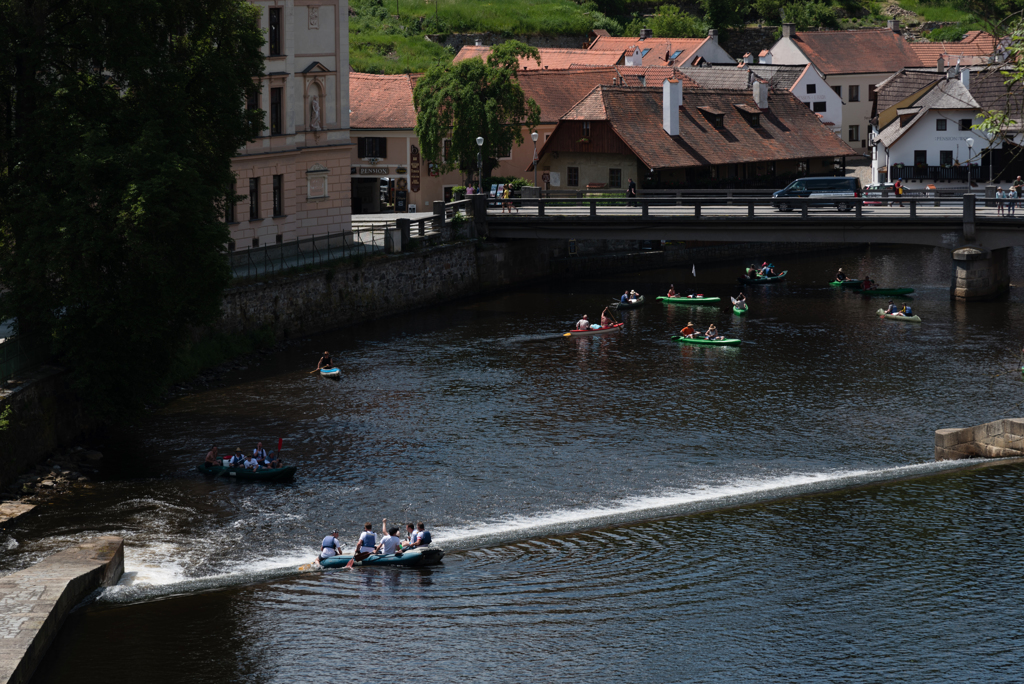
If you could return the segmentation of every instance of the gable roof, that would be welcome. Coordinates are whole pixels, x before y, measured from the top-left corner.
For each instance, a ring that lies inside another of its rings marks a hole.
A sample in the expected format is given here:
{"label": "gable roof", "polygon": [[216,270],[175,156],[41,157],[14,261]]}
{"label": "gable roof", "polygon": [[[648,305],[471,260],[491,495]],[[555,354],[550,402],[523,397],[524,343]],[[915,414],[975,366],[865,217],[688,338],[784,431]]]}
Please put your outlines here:
{"label": "gable roof", "polygon": [[680,68],[680,72],[701,86],[708,88],[720,88],[736,90],[749,90],[754,79],[762,81],[779,90],[791,90],[806,70],[814,67],[810,65],[779,65],[741,64],[734,67],[723,66],[689,67]]}
{"label": "gable roof", "polygon": [[707,42],[708,38],[641,38],[600,36],[590,45],[589,50],[617,50],[623,52],[630,47],[639,47],[643,53],[642,64],[646,66],[681,66],[687,63],[697,50]]}
{"label": "gable roof", "polygon": [[620,85],[636,87],[656,86],[660,87],[664,80],[674,78],[681,81],[683,87],[698,87],[699,84],[685,76],[679,68],[668,66],[645,66],[633,67],[620,65],[615,68],[620,77]]}
{"label": "gable roof", "polygon": [[[769,109],[758,110],[760,125],[753,128],[749,118],[756,107],[750,91],[743,93],[732,90],[684,89],[683,104],[679,111],[680,136],[669,136],[662,127],[662,93],[660,88],[631,88],[603,85],[596,88],[563,117],[564,123],[578,120],[609,121],[613,131],[648,169],[682,168],[722,164],[853,155],[857,153],[823,125],[815,114],[789,92],[769,91]],[[723,126],[717,130],[701,111],[721,114]],[[558,145],[557,129],[541,150],[541,155]]]}
{"label": "gable roof", "polygon": [[591,69],[548,71],[533,70],[519,72],[517,76],[520,85],[526,97],[533,99],[540,108],[540,123],[555,123],[577,103],[596,87],[603,84],[610,84],[618,75],[615,67],[600,67]]}
{"label": "gable roof", "polygon": [[843,31],[796,32],[792,39],[808,59],[825,75],[865,73],[892,73],[904,67],[925,65],[900,34],[887,28]]}
{"label": "gable roof", "polygon": [[[927,88],[913,103],[899,103],[906,105],[897,109],[897,115],[878,133],[878,140],[888,148],[907,132],[933,109],[959,109],[975,111],[981,109],[979,104],[958,78],[938,81],[933,87]],[[901,123],[899,116],[914,115],[906,124]],[[889,114],[888,110],[882,114]]]}
{"label": "gable roof", "polygon": [[416,112],[413,105],[413,79],[410,74],[394,75],[380,75],[360,73],[349,73],[349,84],[350,128],[355,129],[414,129],[416,122]]}
{"label": "gable roof", "polygon": [[[612,50],[566,49],[558,48],[537,48],[541,58],[540,66],[536,61],[529,58],[520,58],[520,70],[567,69],[575,65],[610,66],[617,64],[622,57],[624,49]],[[486,60],[491,51],[491,46],[464,45],[454,58],[453,63],[477,57]]]}
{"label": "gable roof", "polygon": [[[935,66],[940,55],[943,58],[946,66],[953,66],[960,57],[962,64],[973,63],[985,63],[989,61],[989,57],[999,56],[999,41],[989,33],[978,30],[968,32],[961,41],[953,42],[921,43],[911,43],[910,47],[926,66]],[[975,59],[966,60],[962,58],[983,58],[980,62]]]}

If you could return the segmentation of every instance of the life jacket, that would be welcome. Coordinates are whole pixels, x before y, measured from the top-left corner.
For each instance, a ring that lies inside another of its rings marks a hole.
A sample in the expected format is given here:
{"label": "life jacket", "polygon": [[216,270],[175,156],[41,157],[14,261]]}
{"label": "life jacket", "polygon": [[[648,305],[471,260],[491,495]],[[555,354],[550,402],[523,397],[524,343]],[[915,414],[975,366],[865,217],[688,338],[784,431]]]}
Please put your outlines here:
{"label": "life jacket", "polygon": [[429,531],[425,530],[418,532],[417,538],[421,546],[425,546],[431,544],[431,536]]}
{"label": "life jacket", "polygon": [[375,533],[367,531],[364,536],[360,542],[360,547],[372,548],[376,546],[376,537]]}

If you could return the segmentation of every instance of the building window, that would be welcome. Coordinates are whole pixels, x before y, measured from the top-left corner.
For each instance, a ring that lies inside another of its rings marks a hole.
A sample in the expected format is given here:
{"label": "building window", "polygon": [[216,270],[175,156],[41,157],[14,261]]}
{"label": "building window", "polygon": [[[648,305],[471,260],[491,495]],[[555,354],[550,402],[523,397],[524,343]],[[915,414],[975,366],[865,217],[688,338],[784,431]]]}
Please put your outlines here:
{"label": "building window", "polygon": [[[442,162],[447,163],[451,159],[452,147],[452,139],[444,139],[442,143]],[[385,141],[386,144],[386,138]]]}
{"label": "building window", "polygon": [[947,131],[947,121],[941,118],[936,120],[936,131]]}
{"label": "building window", "polygon": [[[381,137],[357,138],[357,153],[359,158],[387,158],[387,138]],[[446,147],[446,154],[450,154],[451,148],[451,141],[445,141]]]}
{"label": "building window", "polygon": [[860,140],[859,131],[859,125],[851,125],[848,129],[848,141],[853,142]]}
{"label": "building window", "polygon": [[283,202],[282,175],[272,175],[273,201],[273,216],[283,216]]}
{"label": "building window", "polygon": [[927,151],[921,150],[916,150],[914,153],[914,163],[915,167],[920,167],[927,166]]}
{"label": "building window", "polygon": [[249,221],[257,220],[259,217],[259,177],[249,178]]}
{"label": "building window", "polygon": [[959,131],[970,131],[974,120],[971,119],[961,119],[959,122]]}
{"label": "building window", "polygon": [[252,111],[260,109],[259,96],[259,89],[258,89],[247,92],[246,101],[246,109]]}
{"label": "building window", "polygon": [[575,187],[579,185],[579,167],[567,167],[567,186]]}
{"label": "building window", "polygon": [[271,88],[270,103],[270,135],[280,135],[282,132],[282,105],[281,101],[282,93],[282,88]]}
{"label": "building window", "polygon": [[949,150],[939,151],[939,162],[940,166],[947,167],[951,167],[953,163],[953,152]]}
{"label": "building window", "polygon": [[813,112],[825,112],[827,105],[825,101],[817,101],[813,103]]}
{"label": "building window", "polygon": [[869,101],[873,102],[877,100],[877,93],[875,89],[875,84],[868,84],[869,97]]}
{"label": "building window", "polygon": [[225,219],[226,223],[236,223],[235,212],[235,204],[236,184],[232,183],[228,191],[225,204]]}
{"label": "building window", "polygon": [[621,169],[609,169],[609,188],[622,188],[621,173]]}
{"label": "building window", "polygon": [[850,85],[848,89],[848,98],[850,102],[859,102],[859,85]]}
{"label": "building window", "polygon": [[591,125],[589,121],[585,121],[582,123],[583,137],[589,137],[591,133]]}
{"label": "building window", "polygon": [[269,56],[279,56],[281,53],[281,43],[280,39],[281,33],[281,8],[269,8]]}
{"label": "building window", "polygon": [[816,84],[810,83],[806,85],[806,93],[809,94],[815,94],[816,92]]}
{"label": "building window", "polygon": [[836,94],[840,96],[841,99],[842,95],[842,86],[840,85],[835,85],[837,86],[832,86],[832,88]]}
{"label": "building window", "polygon": [[252,243],[251,243],[253,248],[258,248],[259,246],[259,239],[258,237],[254,237],[253,239],[252,237]]}

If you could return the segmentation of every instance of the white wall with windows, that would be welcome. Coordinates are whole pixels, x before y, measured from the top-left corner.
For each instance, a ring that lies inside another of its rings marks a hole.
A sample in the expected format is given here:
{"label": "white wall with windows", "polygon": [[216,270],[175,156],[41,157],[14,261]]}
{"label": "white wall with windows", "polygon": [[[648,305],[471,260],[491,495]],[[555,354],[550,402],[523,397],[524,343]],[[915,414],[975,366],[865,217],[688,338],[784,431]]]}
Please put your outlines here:
{"label": "white wall with windows", "polygon": [[789,91],[802,102],[808,105],[811,110],[820,116],[823,123],[827,124],[832,131],[838,134],[842,133],[843,113],[843,101],[826,80],[812,65],[807,65],[800,77]]}

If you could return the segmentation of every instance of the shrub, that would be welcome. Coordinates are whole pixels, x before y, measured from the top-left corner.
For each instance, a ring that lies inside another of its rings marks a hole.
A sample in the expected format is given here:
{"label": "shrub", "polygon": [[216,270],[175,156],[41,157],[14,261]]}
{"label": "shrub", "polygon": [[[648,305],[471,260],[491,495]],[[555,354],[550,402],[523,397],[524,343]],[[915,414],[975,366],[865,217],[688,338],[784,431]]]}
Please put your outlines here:
{"label": "shrub", "polygon": [[962,24],[958,23],[953,25],[942,27],[929,32],[926,36],[931,42],[958,42],[962,40],[965,32],[963,28]]}

